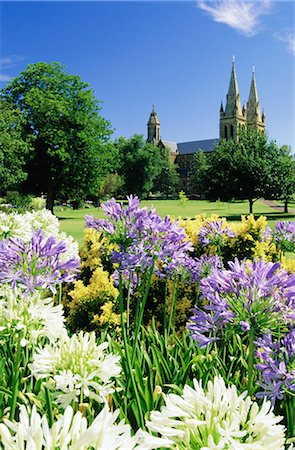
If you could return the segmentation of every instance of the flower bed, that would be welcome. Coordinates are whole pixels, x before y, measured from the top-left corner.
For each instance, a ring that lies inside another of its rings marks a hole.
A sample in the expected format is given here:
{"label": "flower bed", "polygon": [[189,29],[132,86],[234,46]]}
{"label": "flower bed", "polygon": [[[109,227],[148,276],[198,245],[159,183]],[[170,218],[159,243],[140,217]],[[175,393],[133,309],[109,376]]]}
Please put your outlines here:
{"label": "flower bed", "polygon": [[275,231],[270,231],[263,216],[257,220],[250,216],[233,225],[220,218],[200,216],[193,221],[176,221],[169,218],[161,219],[154,209],[140,208],[138,199],[131,196],[125,208],[113,199],[102,206],[106,216],[105,220],[86,215],[84,246],[79,255],[77,243],[60,231],[57,219],[46,210],[23,214],[0,214],[0,448],[9,449],[180,449],[208,450],[213,449],[291,449],[295,433],[294,412],[295,370],[294,366],[295,272],[284,254],[295,249],[295,229],[291,222],[278,222]]}

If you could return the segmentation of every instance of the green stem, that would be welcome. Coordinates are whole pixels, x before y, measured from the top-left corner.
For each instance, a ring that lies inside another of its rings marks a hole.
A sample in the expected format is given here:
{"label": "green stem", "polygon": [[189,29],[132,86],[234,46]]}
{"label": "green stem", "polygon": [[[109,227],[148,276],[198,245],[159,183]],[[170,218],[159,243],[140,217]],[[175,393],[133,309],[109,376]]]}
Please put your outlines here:
{"label": "green stem", "polygon": [[168,275],[166,276],[165,287],[164,303],[163,312],[163,331],[165,339],[165,343],[166,342],[167,334],[167,306],[168,288],[168,284],[169,282]]}
{"label": "green stem", "polygon": [[287,397],[285,400],[286,421],[287,427],[287,438],[291,438],[294,437],[295,432],[294,415],[295,401],[294,397],[290,397],[287,393]]}
{"label": "green stem", "polygon": [[52,404],[49,390],[45,385],[45,394],[47,410],[48,414],[49,424],[50,428],[53,424],[54,419],[53,418]]}
{"label": "green stem", "polygon": [[127,336],[129,339],[130,319],[130,305],[131,287],[131,277],[130,277],[129,281],[127,297],[126,310],[126,316],[127,314],[126,321],[126,328]]}
{"label": "green stem", "polygon": [[[127,384],[130,378],[137,404],[139,413],[139,420],[140,424],[139,424],[141,428],[145,429],[143,413],[142,410],[138,390],[135,381],[134,376],[133,369],[130,357],[127,338],[126,330],[124,320],[124,308],[123,287],[122,278],[120,273],[119,280],[119,298],[120,312],[121,324],[123,343],[126,357],[127,367],[128,369],[126,374],[127,380]],[[135,343],[136,345],[136,340]]]}
{"label": "green stem", "polygon": [[[135,328],[134,339],[135,344],[140,341],[139,340],[139,334],[144,312],[147,299],[150,287],[152,277],[154,269],[154,266],[152,266],[148,274],[148,278],[145,287],[143,298],[140,299],[140,305],[136,324]],[[132,353],[132,357],[131,362],[132,360],[132,367],[134,363],[135,355],[136,345],[133,345]]]}
{"label": "green stem", "polygon": [[251,326],[249,332],[249,337],[248,358],[248,394],[251,396],[253,392],[253,388],[254,368],[254,331],[255,331],[253,326]]}
{"label": "green stem", "polygon": [[178,291],[179,279],[178,276],[176,280],[174,283],[172,295],[171,307],[167,334],[170,335],[170,332],[173,324],[173,328],[175,324],[175,312],[177,295]]}
{"label": "green stem", "polygon": [[17,347],[14,364],[13,367],[12,390],[11,406],[10,411],[9,420],[13,421],[15,416],[16,406],[19,389],[20,364],[21,360],[21,341],[22,337],[21,332],[18,337]]}

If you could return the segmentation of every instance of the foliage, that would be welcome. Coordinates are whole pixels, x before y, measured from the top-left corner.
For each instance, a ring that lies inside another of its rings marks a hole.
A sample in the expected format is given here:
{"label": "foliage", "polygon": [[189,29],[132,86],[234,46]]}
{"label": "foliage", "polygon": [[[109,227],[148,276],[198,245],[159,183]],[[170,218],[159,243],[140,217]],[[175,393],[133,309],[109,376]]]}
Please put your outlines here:
{"label": "foliage", "polygon": [[291,149],[287,146],[283,146],[279,149],[275,148],[271,148],[275,154],[272,160],[272,165],[270,169],[270,175],[272,179],[271,183],[270,188],[269,198],[282,199],[285,204],[285,212],[287,212],[287,204],[292,198],[294,194],[295,190],[295,164],[294,155],[291,154]]}
{"label": "foliage", "polygon": [[182,208],[184,208],[188,200],[188,199],[184,191],[183,190],[179,192],[179,204],[180,204]]}
{"label": "foliage", "polygon": [[209,184],[206,178],[209,165],[209,161],[210,155],[204,153],[203,151],[199,151],[194,155],[190,171],[189,176],[190,191],[203,197],[205,193],[206,183]]}
{"label": "foliage", "polygon": [[[197,450],[215,448],[269,448],[284,449],[285,435],[294,439],[294,404],[293,393],[295,277],[275,263],[258,260],[229,263],[226,269],[216,254],[197,258],[183,229],[169,218],[161,219],[154,210],[140,209],[138,199],[130,197],[125,207],[113,199],[102,206],[108,219],[98,219],[88,216],[85,244],[82,253],[81,278],[63,292],[71,292],[73,304],[77,298],[76,314],[85,307],[80,317],[82,329],[83,314],[87,309],[87,298],[94,298],[100,320],[110,297],[114,309],[119,308],[120,326],[97,323],[94,332],[69,333],[64,324],[64,308],[48,296],[48,288],[60,267],[51,259],[66,245],[66,260],[78,250],[67,237],[60,235],[57,219],[47,211],[19,214],[1,214],[0,264],[5,264],[7,251],[10,245],[9,257],[16,260],[5,286],[0,284],[0,434],[3,448],[64,448],[68,445],[83,450],[106,448],[113,450],[119,449],[193,448]],[[217,217],[207,221],[202,218],[194,235],[194,248],[201,244],[204,250],[224,251],[239,233],[239,226],[235,231]],[[279,222],[275,232],[267,229],[263,218],[256,221],[250,216],[241,223],[239,240],[245,234],[245,242],[261,240],[293,243],[294,224]],[[34,293],[25,293],[26,286],[18,284],[20,260],[26,262],[26,273],[35,273],[37,267],[43,274],[42,284],[34,286]],[[283,417],[275,416],[268,402],[254,399],[253,394],[259,390],[263,397],[283,393],[273,387],[283,388],[284,400],[276,398],[275,409],[285,416],[284,425],[277,425]],[[195,342],[181,324],[195,298],[196,305],[190,328]],[[260,367],[255,365],[259,357],[267,369],[259,387],[257,380]],[[36,235],[47,239],[37,260],[30,257],[42,249]],[[149,304],[151,294],[156,301],[158,310]],[[88,319],[89,327],[95,314],[92,309]],[[291,323],[290,336],[282,336]],[[264,342],[254,340],[265,332]],[[57,280],[57,284],[65,276],[62,270]],[[254,247],[248,246],[249,255],[254,254]],[[162,327],[165,315],[170,320]],[[156,315],[163,305],[164,313]],[[260,353],[255,354],[258,343]]]}
{"label": "foliage", "polygon": [[[273,183],[274,179],[281,181],[283,186],[285,183],[284,179],[285,165],[280,166],[276,161],[282,159],[281,155],[281,151],[274,142],[268,142],[265,134],[254,130],[240,130],[237,141],[231,140],[220,142],[210,160],[206,178],[208,182],[206,188],[206,192],[210,198],[219,198],[222,200],[229,200],[233,198],[240,199],[249,199],[250,213],[253,213],[253,202],[258,198],[263,197],[267,197],[271,194],[279,197],[283,187],[278,188],[278,182]],[[285,182],[289,185],[289,180]]]}
{"label": "foliage", "polygon": [[163,166],[161,171],[155,179],[153,183],[153,191],[156,192],[158,191],[165,195],[167,199],[169,195],[173,194],[177,191],[179,184],[179,175],[177,172],[177,166],[171,160],[170,154],[170,150],[166,148],[161,149],[161,155],[163,160],[162,162]]}
{"label": "foliage", "polygon": [[41,63],[30,64],[25,71],[8,83],[1,93],[1,98],[19,110],[23,119],[22,126],[22,132],[28,142],[33,145],[29,155],[26,159],[26,170],[28,177],[23,186],[28,192],[39,194],[43,192],[47,192],[47,208],[52,210],[54,199],[57,195],[64,195],[78,198],[83,197],[87,194],[95,194],[109,166],[107,141],[111,132],[109,123],[99,115],[100,107],[88,85],[82,81],[80,77],[67,74],[63,66],[59,63]]}
{"label": "foliage", "polygon": [[[267,222],[265,216],[260,216],[256,221],[251,213],[248,217],[242,216],[241,222],[228,222],[225,218],[222,219],[215,215],[208,217],[205,215],[196,216],[195,219],[186,220],[181,222],[185,229],[188,236],[192,241],[194,245],[194,254],[198,257],[203,254],[212,255],[218,254],[225,263],[233,260],[237,257],[240,261],[245,258],[249,259],[260,258],[267,260],[276,260],[279,256],[277,247],[267,234]],[[208,241],[206,242],[200,237],[206,232]],[[211,227],[215,226],[215,230]],[[216,225],[219,224],[219,229]]]}
{"label": "foliage", "polygon": [[120,329],[120,319],[116,302],[119,292],[115,287],[114,283],[107,270],[103,269],[103,263],[110,269],[111,265],[107,263],[107,259],[112,247],[106,239],[93,229],[87,228],[84,232],[84,245],[80,251],[81,259],[81,277],[75,283],[64,292],[63,302],[65,309],[69,329],[73,332],[81,330],[88,331],[95,330],[101,332],[104,330]]}
{"label": "foliage", "polygon": [[124,195],[136,194],[141,198],[145,198],[154,188],[154,183],[164,168],[168,166],[167,156],[167,152],[149,143],[145,142],[143,136],[139,135],[134,135],[128,140],[124,138],[117,139],[114,144],[117,149],[118,149],[120,157],[120,166],[117,172],[124,178],[124,184],[122,190]]}
{"label": "foliage", "polygon": [[29,144],[24,140],[23,133],[23,129],[24,121],[20,111],[16,109],[6,101],[0,98],[0,181],[1,191],[7,191],[8,189],[12,189],[18,186],[20,182],[24,181],[26,179],[27,175],[25,167],[25,159],[29,150]]}

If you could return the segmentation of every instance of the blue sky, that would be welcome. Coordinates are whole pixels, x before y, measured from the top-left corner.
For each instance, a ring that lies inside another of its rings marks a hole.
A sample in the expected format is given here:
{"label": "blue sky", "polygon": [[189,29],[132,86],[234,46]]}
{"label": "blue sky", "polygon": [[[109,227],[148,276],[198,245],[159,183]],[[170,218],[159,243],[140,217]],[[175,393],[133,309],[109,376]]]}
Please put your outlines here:
{"label": "blue sky", "polygon": [[295,39],[294,35],[295,2],[260,0],[246,2],[233,0],[211,1],[200,0],[192,2],[186,1],[104,1],[63,1],[40,2],[36,1],[0,1],[1,32],[0,37],[0,87],[4,87],[8,79],[17,76],[30,63],[59,61],[66,66],[69,73],[79,75],[89,84],[98,99],[102,100],[102,116],[109,120],[115,130],[114,137],[124,136],[128,138],[135,133],[146,135],[146,126],[153,103],[161,123],[161,137],[166,140],[183,141],[216,138],[219,134],[219,110],[221,100],[225,101],[229,83],[232,59],[235,54],[238,83],[242,102],[248,101],[253,65],[255,69],[261,109],[265,110],[268,135],[280,145],[289,144],[295,151],[295,94],[294,90],[295,72]]}

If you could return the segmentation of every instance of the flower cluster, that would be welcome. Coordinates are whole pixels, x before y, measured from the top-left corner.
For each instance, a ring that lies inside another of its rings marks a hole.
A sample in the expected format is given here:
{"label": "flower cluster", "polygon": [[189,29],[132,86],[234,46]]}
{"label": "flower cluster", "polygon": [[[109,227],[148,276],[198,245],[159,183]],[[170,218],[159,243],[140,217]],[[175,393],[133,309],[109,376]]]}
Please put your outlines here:
{"label": "flower cluster", "polygon": [[56,396],[56,401],[65,408],[73,402],[79,402],[86,397],[94,399],[99,402],[104,402],[107,395],[113,391],[111,378],[116,377],[120,374],[121,368],[118,364],[120,357],[110,354],[106,354],[107,342],[97,345],[96,340],[95,333],[80,333],[71,337],[65,332],[58,341],[50,345],[38,348],[34,354],[33,361],[29,366],[32,373],[37,379],[46,379],[48,387],[53,390]]}
{"label": "flower cluster", "polygon": [[229,270],[212,269],[211,274],[200,282],[201,297],[205,302],[203,308],[196,307],[188,327],[194,339],[198,341],[199,345],[205,347],[208,343],[218,339],[218,333],[229,326],[235,327],[235,331],[248,331],[252,328],[256,336],[277,328],[278,324],[287,323],[294,320],[295,292],[295,275],[291,275],[278,264],[267,262],[262,260],[251,262],[234,260],[236,262],[228,262]]}
{"label": "flower cluster", "polygon": [[187,240],[184,229],[174,222],[167,216],[163,219],[156,213],[155,209],[139,208],[139,198],[130,196],[128,199],[128,205],[124,209],[122,203],[117,203],[114,198],[102,205],[102,208],[109,219],[96,219],[91,216],[86,216],[86,226],[104,232],[109,238],[111,242],[117,244],[117,250],[113,250],[111,256],[113,263],[118,264],[120,273],[124,274],[124,278],[131,281],[133,272],[138,274],[155,267],[155,272],[160,276],[169,273],[181,271],[183,267],[190,269],[193,262],[188,256],[188,252],[192,250],[192,244]]}
{"label": "flower cluster", "polygon": [[[205,450],[221,449],[238,450],[248,449],[255,450],[284,450],[285,430],[283,426],[279,424],[282,418],[274,416],[270,402],[265,400],[260,410],[257,404],[251,400],[246,391],[239,396],[234,385],[227,387],[221,377],[215,377],[214,382],[209,381],[206,392],[202,387],[202,383],[196,380],[192,381],[195,387],[185,386],[182,395],[170,394],[165,396],[165,404],[160,411],[153,411],[147,425],[150,432],[159,433],[163,440],[163,444],[153,448],[163,448]],[[144,432],[144,441],[147,445],[154,437]]]}
{"label": "flower cluster", "polygon": [[16,450],[24,449],[47,450],[65,449],[78,450],[85,450],[89,449],[100,450],[133,450],[136,445],[137,437],[131,437],[131,431],[130,426],[121,421],[119,424],[115,424],[119,411],[112,413],[109,411],[107,405],[95,418],[89,427],[86,419],[79,411],[74,414],[73,409],[69,406],[66,408],[64,413],[50,428],[46,416],[41,417],[37,411],[34,405],[30,414],[23,404],[20,408],[20,417],[18,422],[12,422],[6,419],[0,425],[0,437],[5,449]]}
{"label": "flower cluster", "polygon": [[41,229],[44,235],[44,239],[53,236],[59,241],[62,240],[66,245],[66,251],[62,257],[66,260],[73,258],[79,258],[78,253],[79,251],[77,242],[71,237],[60,231],[60,225],[58,219],[49,211],[45,209],[37,211],[27,212],[25,214],[9,213],[11,214],[0,213],[0,241],[4,239],[8,240],[9,238],[20,239],[25,243],[29,243],[32,239],[32,235]]}
{"label": "flower cluster", "polygon": [[237,257],[239,260],[246,259],[262,258],[266,260],[277,260],[277,249],[268,231],[266,217],[260,216],[256,221],[252,213],[248,216],[241,216],[241,222],[228,222],[225,218],[221,218],[216,215],[208,217],[205,215],[196,216],[194,219],[182,220],[181,223],[185,230],[187,235],[193,243],[195,255],[200,256],[204,254],[213,255],[219,254],[222,258],[224,262],[231,261]]}
{"label": "flower cluster", "polygon": [[73,280],[79,266],[79,259],[75,257],[70,258],[65,261],[63,256],[67,251],[67,246],[65,242],[56,240],[55,236],[45,237],[43,232],[40,228],[38,231],[33,231],[32,236],[29,242],[25,242],[19,238],[11,238],[0,241],[0,283],[9,283],[14,289],[16,286],[25,290],[25,292],[33,292],[39,289],[49,288],[54,293],[56,293],[55,285],[64,282],[68,282]]}
{"label": "flower cluster", "polygon": [[261,373],[262,381],[258,384],[264,389],[257,393],[257,397],[266,397],[270,399],[273,404],[278,400],[282,400],[286,391],[295,391],[295,333],[292,327],[290,332],[284,335],[280,340],[276,340],[269,334],[257,340],[256,344],[258,348],[257,353],[257,357],[262,361],[257,366]]}
{"label": "flower cluster", "polygon": [[276,221],[276,226],[275,230],[271,232],[271,234],[278,248],[284,252],[287,251],[295,251],[295,222],[289,221],[278,221],[277,223]]}
{"label": "flower cluster", "polygon": [[219,220],[215,220],[206,222],[204,226],[200,228],[198,235],[198,242],[204,246],[210,245],[217,249],[225,245],[226,245],[228,238],[233,238],[236,233],[228,227],[227,227],[224,218]]}
{"label": "flower cluster", "polygon": [[13,289],[9,286],[2,286],[0,290],[0,327],[1,345],[5,340],[9,340],[12,335],[15,341],[19,335],[21,346],[29,346],[36,345],[40,337],[47,337],[50,341],[54,341],[60,337],[64,330],[64,321],[63,310],[61,305],[54,306],[52,298],[41,298],[40,293],[33,293],[24,295],[20,289]]}

